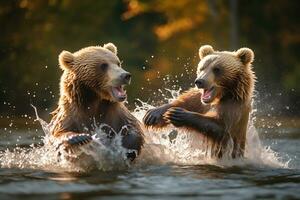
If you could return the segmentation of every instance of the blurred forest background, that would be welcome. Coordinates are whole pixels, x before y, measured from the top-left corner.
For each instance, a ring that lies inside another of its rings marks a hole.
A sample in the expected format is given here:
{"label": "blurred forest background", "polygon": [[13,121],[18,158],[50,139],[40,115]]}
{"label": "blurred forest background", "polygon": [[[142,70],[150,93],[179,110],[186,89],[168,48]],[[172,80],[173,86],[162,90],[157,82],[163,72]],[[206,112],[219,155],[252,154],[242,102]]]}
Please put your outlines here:
{"label": "blurred forest background", "polygon": [[[217,50],[235,50],[244,46],[254,49],[255,55],[254,69],[258,77],[256,98],[258,113],[264,115],[299,116],[300,106],[299,98],[300,94],[300,23],[299,1],[295,0],[288,1],[276,0],[164,0],[117,0],[101,1],[83,0],[0,0],[0,118],[9,118],[26,117],[34,113],[29,104],[35,104],[43,115],[47,115],[55,106],[59,96],[58,89],[59,78],[62,72],[58,67],[58,54],[63,50],[76,51],[83,47],[91,45],[102,45],[108,42],[113,42],[118,48],[120,57],[123,62],[123,67],[133,74],[132,84],[127,88],[129,95],[129,103],[132,108],[137,98],[147,102],[162,100],[167,91],[163,88],[176,89],[180,87],[184,90],[193,85],[196,66],[199,60],[198,55],[198,48],[204,44],[210,44]],[[158,89],[162,89],[162,95]]]}

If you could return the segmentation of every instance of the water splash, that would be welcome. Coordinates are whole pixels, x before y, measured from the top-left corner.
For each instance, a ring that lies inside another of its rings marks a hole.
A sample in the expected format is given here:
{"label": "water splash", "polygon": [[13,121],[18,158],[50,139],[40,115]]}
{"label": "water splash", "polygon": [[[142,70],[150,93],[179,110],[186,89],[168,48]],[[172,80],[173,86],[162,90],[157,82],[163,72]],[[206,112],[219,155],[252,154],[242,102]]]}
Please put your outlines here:
{"label": "water splash", "polygon": [[87,171],[96,169],[104,171],[113,170],[119,170],[128,168],[131,164],[125,155],[136,150],[125,149],[122,145],[122,137],[121,132],[128,127],[124,126],[113,138],[108,138],[106,133],[105,133],[102,128],[109,125],[103,124],[97,127],[95,126],[95,130],[92,134],[93,141],[77,148],[71,153],[64,150],[62,145],[60,145],[62,141],[52,136],[51,131],[53,126],[49,122],[49,124],[40,118],[37,113],[37,109],[33,105],[36,115],[36,120],[40,123],[45,134],[42,139],[43,145],[36,147],[32,145],[28,148],[15,147],[12,151],[6,150],[0,153],[0,166],[3,168],[30,168],[54,171]]}
{"label": "water splash", "polygon": [[[197,165],[208,164],[217,165],[222,167],[235,166],[250,166],[263,167],[288,168],[289,161],[284,162],[277,152],[273,151],[269,146],[264,146],[261,142],[257,131],[253,124],[255,117],[255,110],[252,111],[249,123],[247,133],[245,153],[245,158],[232,159],[229,153],[225,154],[222,159],[215,159],[209,155],[211,155],[211,150],[201,135],[190,130],[178,129],[171,125],[159,130],[150,129],[145,132],[146,140],[149,147],[147,150],[148,155],[144,156],[144,161],[156,154],[156,158],[151,159],[164,163],[171,163],[187,165]],[[133,113],[140,121],[148,109],[153,108],[153,106],[139,100],[139,105],[136,105],[136,108]],[[170,90],[166,89],[170,94],[170,98],[164,97],[169,103],[178,96],[180,91]]]}
{"label": "water splash", "polygon": [[[12,151],[8,150],[0,152],[0,166],[8,168],[30,168],[47,170],[52,171],[87,171],[95,169],[106,171],[109,170],[119,170],[126,169],[133,166],[140,167],[151,164],[152,165],[169,163],[187,165],[198,165],[207,164],[216,165],[224,167],[231,166],[244,166],[269,167],[284,168],[288,167],[288,162],[282,161],[280,156],[269,147],[262,145],[257,132],[253,124],[253,116],[251,119],[248,127],[245,157],[240,159],[234,159],[225,156],[221,159],[216,160],[210,156],[210,150],[200,134],[190,131],[175,128],[171,125],[158,131],[153,129],[145,130],[145,144],[141,155],[136,159],[134,163],[130,163],[126,158],[126,153],[133,151],[121,147],[122,136],[119,132],[113,139],[108,139],[106,134],[102,130],[103,124],[95,129],[92,142],[79,148],[71,154],[64,151],[61,147],[57,148],[60,142],[50,134],[52,125],[47,123],[38,116],[36,108],[33,106],[36,113],[36,118],[40,123],[45,134],[43,138],[43,145],[37,146],[31,145],[30,148],[25,148],[15,147]],[[154,107],[142,101],[138,100],[133,115],[141,121],[147,110]],[[176,98],[179,94],[180,90],[166,90],[169,94],[164,94],[165,100],[169,102]]]}

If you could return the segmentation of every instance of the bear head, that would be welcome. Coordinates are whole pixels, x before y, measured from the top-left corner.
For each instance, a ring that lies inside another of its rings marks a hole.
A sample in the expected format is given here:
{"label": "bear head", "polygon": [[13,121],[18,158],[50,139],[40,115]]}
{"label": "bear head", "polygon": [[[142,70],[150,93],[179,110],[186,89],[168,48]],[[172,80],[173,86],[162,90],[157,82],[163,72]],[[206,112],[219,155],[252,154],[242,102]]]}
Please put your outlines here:
{"label": "bear head", "polygon": [[117,49],[115,45],[111,43],[109,43],[102,46],[92,46],[84,48],[74,53],[66,51],[62,51],[59,56],[59,63],[64,72],[64,73],[61,79],[61,93],[65,94],[71,99],[79,93],[79,89],[89,95],[78,97],[83,99],[93,95],[99,98],[115,102],[121,102],[125,100],[127,96],[123,85],[130,84],[131,74],[123,69],[120,61],[117,55]]}
{"label": "bear head", "polygon": [[210,45],[205,45],[199,48],[199,53],[200,61],[198,65],[197,72],[197,77],[195,81],[195,85],[204,91],[201,97],[201,101],[206,104],[213,104],[223,100],[229,99],[239,101],[246,101],[253,96],[252,95],[254,87],[255,77],[254,73],[253,73],[251,64],[254,59],[254,54],[252,50],[248,48],[242,48],[238,50],[233,52],[223,51],[215,51]]}

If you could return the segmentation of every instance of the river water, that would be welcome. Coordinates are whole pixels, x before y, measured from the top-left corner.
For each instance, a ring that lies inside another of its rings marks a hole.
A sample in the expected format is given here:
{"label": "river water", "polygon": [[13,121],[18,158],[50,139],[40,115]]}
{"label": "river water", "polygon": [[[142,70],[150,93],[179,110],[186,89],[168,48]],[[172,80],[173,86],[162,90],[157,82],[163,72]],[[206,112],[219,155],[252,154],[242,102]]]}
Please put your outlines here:
{"label": "river water", "polygon": [[[0,129],[0,199],[46,199],[149,199],[249,199],[300,199],[300,136],[300,128],[279,126],[267,130],[253,127],[249,127],[248,133],[246,158],[242,160],[235,160],[225,159],[217,161],[203,157],[203,152],[189,143],[196,138],[188,137],[194,133],[176,132],[174,137],[174,127],[161,132],[149,131],[147,135],[148,139],[141,157],[133,163],[123,163],[116,159],[122,155],[122,150],[113,156],[116,161],[107,161],[103,159],[108,153],[97,159],[102,164],[91,170],[85,170],[65,163],[59,164],[56,157],[44,145],[47,141],[44,130],[28,131],[22,130],[10,132],[4,129]],[[138,112],[137,117],[144,114]],[[109,154],[109,158],[113,157]]]}

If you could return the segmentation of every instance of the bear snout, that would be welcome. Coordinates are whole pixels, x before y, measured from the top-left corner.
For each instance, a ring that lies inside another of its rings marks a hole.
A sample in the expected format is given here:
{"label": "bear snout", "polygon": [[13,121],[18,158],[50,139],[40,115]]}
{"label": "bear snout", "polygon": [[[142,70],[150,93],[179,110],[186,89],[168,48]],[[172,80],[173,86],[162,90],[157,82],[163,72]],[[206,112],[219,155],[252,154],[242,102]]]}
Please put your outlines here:
{"label": "bear snout", "polygon": [[195,81],[195,85],[200,89],[201,88],[205,88],[207,84],[205,80],[203,79],[199,79],[198,77]]}
{"label": "bear snout", "polygon": [[123,73],[121,74],[121,78],[124,84],[130,84],[131,78],[131,74],[128,72]]}

